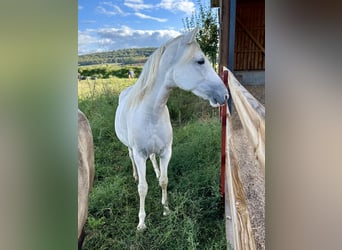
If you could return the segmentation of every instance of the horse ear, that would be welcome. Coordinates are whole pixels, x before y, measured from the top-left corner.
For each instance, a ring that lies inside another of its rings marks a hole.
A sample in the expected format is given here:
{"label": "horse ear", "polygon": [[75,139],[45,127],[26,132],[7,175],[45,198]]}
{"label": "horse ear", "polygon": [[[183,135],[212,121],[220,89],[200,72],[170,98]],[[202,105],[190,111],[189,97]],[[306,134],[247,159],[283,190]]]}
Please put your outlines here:
{"label": "horse ear", "polygon": [[191,44],[194,40],[195,42],[197,31],[198,33],[199,28],[197,27],[195,28],[191,31],[186,34],[183,39],[186,44]]}

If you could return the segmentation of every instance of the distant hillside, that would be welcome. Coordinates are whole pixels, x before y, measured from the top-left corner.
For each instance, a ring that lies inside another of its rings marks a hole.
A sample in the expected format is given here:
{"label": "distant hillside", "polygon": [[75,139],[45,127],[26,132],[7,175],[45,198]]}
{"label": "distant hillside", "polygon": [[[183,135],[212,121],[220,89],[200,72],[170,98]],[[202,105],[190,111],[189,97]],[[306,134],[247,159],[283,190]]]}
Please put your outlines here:
{"label": "distant hillside", "polygon": [[154,52],[156,48],[135,48],[131,49],[123,49],[114,51],[97,53],[82,55],[78,56],[78,62],[80,66],[88,65],[103,64],[109,63],[112,64],[114,63],[123,65],[130,64],[138,64],[145,63],[148,57]]}

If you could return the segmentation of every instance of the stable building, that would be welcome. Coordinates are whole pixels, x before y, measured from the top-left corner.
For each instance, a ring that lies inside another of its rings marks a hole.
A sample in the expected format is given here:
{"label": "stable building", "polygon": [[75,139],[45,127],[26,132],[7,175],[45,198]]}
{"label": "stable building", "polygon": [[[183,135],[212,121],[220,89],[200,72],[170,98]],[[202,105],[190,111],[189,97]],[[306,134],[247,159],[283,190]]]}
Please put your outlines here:
{"label": "stable building", "polygon": [[218,8],[218,13],[220,25],[220,43],[219,58],[220,66],[224,66],[228,68],[233,72],[240,82],[246,85],[256,85],[265,83],[265,0],[211,0],[211,8]]}

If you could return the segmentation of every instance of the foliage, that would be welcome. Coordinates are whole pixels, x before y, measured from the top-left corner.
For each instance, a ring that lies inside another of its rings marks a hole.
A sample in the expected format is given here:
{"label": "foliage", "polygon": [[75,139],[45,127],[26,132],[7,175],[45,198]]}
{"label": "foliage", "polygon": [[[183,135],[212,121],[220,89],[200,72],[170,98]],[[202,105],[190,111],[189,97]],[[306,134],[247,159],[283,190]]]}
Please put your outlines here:
{"label": "foliage", "polygon": [[211,1],[207,2],[207,6],[204,6],[201,0],[198,0],[199,13],[196,12],[192,13],[191,17],[187,17],[183,19],[183,24],[185,29],[189,31],[198,26],[199,30],[197,35],[197,39],[200,46],[203,51],[212,63],[213,66],[215,66],[217,61],[218,47],[218,42],[219,38],[217,16],[214,12],[210,7],[210,2]]}
{"label": "foliage", "polygon": [[161,191],[150,162],[147,163],[147,180],[149,184],[148,194],[146,198],[146,224],[148,228],[145,232],[137,232],[136,228],[138,221],[139,199],[137,185],[132,176],[132,169],[127,149],[117,138],[114,131],[114,114],[118,101],[118,95],[122,89],[134,83],[132,79],[122,79],[114,77],[109,79],[79,81],[79,107],[89,119],[93,132],[95,151],[95,167],[96,171],[94,186],[90,196],[89,213],[89,218],[85,228],[87,235],[84,245],[84,249],[226,249],[225,230],[219,187],[220,135],[220,126],[217,116],[211,117],[207,111],[212,108],[203,104],[202,112],[197,112],[199,99],[191,94],[174,90],[169,99],[169,107],[174,128],[173,154],[169,166],[168,176],[169,180],[168,195],[171,214],[167,216],[162,216]]}
{"label": "foliage", "polygon": [[172,122],[176,126],[181,125],[185,123],[190,122],[195,119],[199,119],[203,121],[207,121],[213,118],[219,117],[218,109],[214,109],[208,105],[208,102],[200,98],[189,92],[184,91],[179,89],[174,89],[169,99],[167,104]]}
{"label": "foliage", "polygon": [[122,67],[115,65],[110,64],[107,64],[103,65],[96,65],[79,67],[78,72],[82,75],[80,76],[88,77],[105,78],[109,78],[114,76],[120,78],[127,78],[128,76],[128,72],[129,70],[133,70],[135,74],[135,77],[139,77],[140,74],[142,70],[142,66],[128,66]]}
{"label": "foliage", "polygon": [[78,62],[80,66],[99,64],[116,64],[120,65],[135,64],[140,64],[145,63],[148,57],[153,53],[156,48],[133,48],[129,49],[124,49],[107,52],[94,53],[85,55],[80,55],[78,58]]}

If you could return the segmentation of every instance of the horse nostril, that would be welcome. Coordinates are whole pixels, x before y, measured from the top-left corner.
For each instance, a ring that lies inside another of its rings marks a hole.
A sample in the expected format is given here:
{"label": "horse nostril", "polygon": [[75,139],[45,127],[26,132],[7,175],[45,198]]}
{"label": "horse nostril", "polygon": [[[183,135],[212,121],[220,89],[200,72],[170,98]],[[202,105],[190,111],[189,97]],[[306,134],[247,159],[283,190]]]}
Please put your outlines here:
{"label": "horse nostril", "polygon": [[228,100],[229,96],[227,93],[225,96],[225,100]]}

